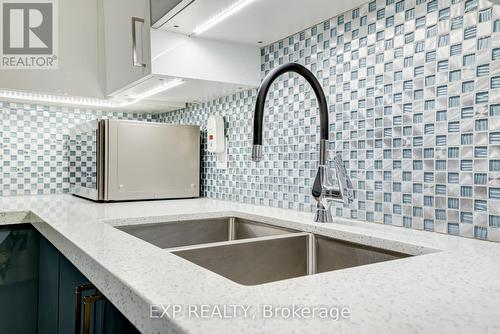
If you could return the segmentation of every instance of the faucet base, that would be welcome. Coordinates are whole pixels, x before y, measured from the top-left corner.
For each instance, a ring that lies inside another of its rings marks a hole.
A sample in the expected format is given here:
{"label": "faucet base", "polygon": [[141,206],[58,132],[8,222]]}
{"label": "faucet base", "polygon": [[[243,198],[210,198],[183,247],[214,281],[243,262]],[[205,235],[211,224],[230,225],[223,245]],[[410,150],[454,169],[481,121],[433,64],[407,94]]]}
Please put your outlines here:
{"label": "faucet base", "polygon": [[333,219],[330,210],[324,207],[323,203],[318,203],[316,213],[314,218],[314,222],[323,223],[332,223]]}

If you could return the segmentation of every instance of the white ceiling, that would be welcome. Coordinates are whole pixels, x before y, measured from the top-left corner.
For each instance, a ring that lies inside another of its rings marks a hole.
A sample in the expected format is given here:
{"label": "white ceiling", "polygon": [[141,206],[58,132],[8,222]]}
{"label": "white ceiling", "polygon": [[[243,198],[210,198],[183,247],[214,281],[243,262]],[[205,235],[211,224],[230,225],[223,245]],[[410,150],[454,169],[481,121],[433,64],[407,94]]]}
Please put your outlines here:
{"label": "white ceiling", "polygon": [[[275,42],[358,6],[368,0],[257,0],[248,5],[238,12],[198,36],[201,37],[255,45],[266,45]],[[191,35],[195,27],[201,24],[235,3],[237,0],[195,0],[192,4],[164,25],[161,29]],[[175,25],[180,26],[175,29]],[[257,42],[262,40],[261,44]]]}

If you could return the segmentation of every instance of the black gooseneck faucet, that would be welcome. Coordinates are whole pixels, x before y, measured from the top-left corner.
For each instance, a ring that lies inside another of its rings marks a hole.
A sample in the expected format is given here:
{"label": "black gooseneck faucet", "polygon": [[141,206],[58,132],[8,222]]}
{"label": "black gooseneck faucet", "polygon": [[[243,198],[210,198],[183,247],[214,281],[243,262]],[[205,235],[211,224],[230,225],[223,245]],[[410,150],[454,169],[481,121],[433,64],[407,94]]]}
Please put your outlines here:
{"label": "black gooseneck faucet", "polygon": [[259,88],[255,107],[253,137],[252,160],[258,163],[262,158],[262,150],[263,116],[267,94],[274,80],[283,74],[289,72],[293,72],[298,74],[305,78],[312,88],[318,101],[320,117],[320,144],[319,165],[317,174],[312,189],[312,194],[317,202],[317,209],[314,222],[331,222],[332,220],[330,209],[327,204],[329,200],[344,202],[351,201],[353,197],[352,188],[352,184],[345,169],[342,161],[339,155],[335,156],[334,163],[336,174],[336,182],[332,182],[326,161],[327,149],[329,137],[329,124],[328,107],[324,92],[320,84],[312,72],[302,65],[295,63],[289,63],[277,67],[270,72],[265,78]]}

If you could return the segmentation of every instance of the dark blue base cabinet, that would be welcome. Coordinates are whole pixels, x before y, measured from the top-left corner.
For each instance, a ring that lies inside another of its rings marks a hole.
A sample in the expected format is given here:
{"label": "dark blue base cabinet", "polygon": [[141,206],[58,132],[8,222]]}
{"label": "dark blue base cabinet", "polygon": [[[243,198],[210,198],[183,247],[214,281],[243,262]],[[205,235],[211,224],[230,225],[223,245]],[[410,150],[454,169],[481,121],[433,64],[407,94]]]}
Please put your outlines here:
{"label": "dark blue base cabinet", "polygon": [[[59,334],[82,333],[107,334],[138,333],[134,326],[99,292],[95,289],[81,272],[75,267],[49,242],[30,225],[15,225],[13,226],[0,226],[0,333],[25,334]],[[87,287],[81,291],[81,298],[77,298],[75,291],[77,287]],[[88,304],[86,317],[83,301],[95,300],[95,302]]]}

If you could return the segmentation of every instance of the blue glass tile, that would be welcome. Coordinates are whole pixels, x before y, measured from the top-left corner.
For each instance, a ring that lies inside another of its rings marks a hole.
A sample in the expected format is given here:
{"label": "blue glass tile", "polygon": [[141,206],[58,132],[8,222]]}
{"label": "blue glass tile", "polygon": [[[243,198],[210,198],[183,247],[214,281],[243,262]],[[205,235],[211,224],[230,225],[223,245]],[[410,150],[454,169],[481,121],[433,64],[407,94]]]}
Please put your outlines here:
{"label": "blue glass tile", "polygon": [[473,214],[469,212],[461,212],[460,217],[460,222],[466,224],[473,224]]}
{"label": "blue glass tile", "polygon": [[403,227],[407,228],[411,228],[412,226],[412,218],[410,217],[405,217],[407,216],[403,217]]}
{"label": "blue glass tile", "polygon": [[436,185],[435,190],[435,194],[438,195],[446,195],[447,191],[446,186],[444,185]]}
{"label": "blue glass tile", "polygon": [[500,216],[496,215],[489,215],[489,226],[492,227],[496,228],[500,228]]}
{"label": "blue glass tile", "polygon": [[434,124],[425,124],[424,129],[424,134],[434,134]]}
{"label": "blue glass tile", "polygon": [[[450,15],[450,9],[449,7],[447,8],[441,9],[438,14],[438,18],[440,22],[441,21],[449,19]],[[437,6],[436,7],[437,9]]]}
{"label": "blue glass tile", "polygon": [[475,62],[475,54],[468,54],[463,56],[463,66],[470,66],[474,64]]}
{"label": "blue glass tile", "polygon": [[420,207],[413,207],[413,216],[416,217],[422,217],[423,213],[423,209]]}
{"label": "blue glass tile", "polygon": [[411,204],[412,200],[412,196],[409,194],[403,194],[402,199],[404,204]]}
{"label": "blue glass tile", "polygon": [[480,239],[487,239],[487,229],[483,227],[478,226],[474,226],[474,237]]}
{"label": "blue glass tile", "polygon": [[496,48],[492,50],[492,60],[496,60],[500,59],[500,48]]}
{"label": "blue glass tile", "polygon": [[459,174],[457,173],[448,173],[448,183],[459,183]]}
{"label": "blue glass tile", "polygon": [[401,192],[401,184],[402,183],[397,182],[393,183],[393,192]]}
{"label": "blue glass tile", "polygon": [[462,93],[465,93],[470,92],[474,90],[474,81],[467,81],[462,83]]}
{"label": "blue glass tile", "polygon": [[[495,20],[493,24],[493,31],[496,32],[500,32],[500,20]],[[488,19],[491,19],[491,13],[490,11],[490,15]]]}
{"label": "blue glass tile", "polygon": [[475,200],[474,203],[474,210],[477,211],[486,211],[487,209],[487,202],[484,200]]}
{"label": "blue glass tile", "polygon": [[448,94],[448,87],[446,86],[438,86],[436,90],[437,97],[438,96],[444,96]]}
{"label": "blue glass tile", "polygon": [[467,134],[462,134],[461,137],[461,144],[464,145],[469,145],[473,144],[473,135],[469,133]]}
{"label": "blue glass tile", "polygon": [[475,38],[476,36],[477,29],[476,26],[471,26],[473,27],[466,28],[464,31],[464,38],[465,40]]}
{"label": "blue glass tile", "polygon": [[492,171],[500,171],[500,160],[490,160],[489,165],[489,170]]}
{"label": "blue glass tile", "polygon": [[462,44],[454,44],[456,45],[451,45],[450,50],[450,56],[460,55],[462,52]]}
{"label": "blue glass tile", "polygon": [[448,158],[459,158],[459,153],[460,151],[458,147],[451,147],[449,148],[448,149]]}
{"label": "blue glass tile", "polygon": [[489,64],[482,64],[484,65],[477,66],[476,73],[477,76],[485,76],[489,75]]}
{"label": "blue glass tile", "polygon": [[[434,149],[432,148],[425,148],[424,151],[424,158],[429,159],[435,158],[434,157]],[[411,156],[411,150],[410,152],[410,158]]]}
{"label": "blue glass tile", "polygon": [[448,223],[448,234],[458,236],[459,234],[459,224],[452,223]]}
{"label": "blue glass tile", "polygon": [[432,172],[425,172],[424,175],[424,182],[428,182],[430,183],[434,182],[434,173]]}
{"label": "blue glass tile", "polygon": [[355,8],[357,9],[352,10],[352,13],[351,18],[354,19],[358,18],[359,16],[359,8]]}
{"label": "blue glass tile", "polygon": [[434,231],[434,224],[433,220],[427,219],[425,219],[424,222],[424,230],[426,231],[430,231],[430,232]]}
{"label": "blue glass tile", "polygon": [[472,187],[470,186],[461,186],[461,188],[460,193],[461,197],[472,197]]}
{"label": "blue glass tile", "polygon": [[445,110],[441,110],[443,111],[437,111],[436,114],[436,121],[446,121],[447,119],[447,114]]}
{"label": "blue glass tile", "polygon": [[[500,88],[500,76],[496,76],[498,77],[492,77],[491,79],[491,83],[490,87],[491,89],[495,89]],[[497,106],[499,106],[498,104]]]}
{"label": "blue glass tile", "polygon": [[464,10],[466,13],[475,10],[477,7],[477,0],[466,0],[465,3]]}
{"label": "blue glass tile", "polygon": [[[488,128],[488,120],[486,119],[475,120],[475,130],[478,131],[486,131]],[[500,141],[500,138],[499,139]]]}
{"label": "blue glass tile", "polygon": [[474,184],[479,185],[483,185],[487,183],[487,174],[483,173],[475,173],[474,176]]}
{"label": "blue glass tile", "polygon": [[451,209],[459,209],[459,200],[456,198],[448,198],[448,208]]}
{"label": "blue glass tile", "polygon": [[427,12],[430,13],[436,11],[438,8],[438,4],[437,0],[432,0],[427,3]]}
{"label": "blue glass tile", "polygon": [[431,86],[435,84],[435,75],[428,75],[430,76],[426,76],[425,81],[425,86],[428,87],[426,86]]}
{"label": "blue glass tile", "polygon": [[414,9],[410,9],[405,11],[405,20],[408,21],[415,18],[415,11]]}
{"label": "blue glass tile", "polygon": [[472,171],[473,164],[472,160],[461,160],[461,170],[464,171]]}
{"label": "blue glass tile", "polygon": [[487,49],[491,47],[491,37],[482,37],[484,38],[479,38],[477,44],[477,48],[478,50],[482,50]]}
{"label": "blue glass tile", "polygon": [[483,146],[476,146],[474,150],[474,154],[475,158],[487,158],[487,156],[488,148]]}
{"label": "blue glass tile", "polygon": [[443,47],[449,45],[449,41],[450,39],[449,34],[445,34],[438,37],[438,47]]}
{"label": "blue glass tile", "polygon": [[491,20],[492,16],[491,15],[491,8],[490,8],[483,10],[479,12],[479,21],[480,23],[485,22]]}
{"label": "blue glass tile", "polygon": [[489,198],[492,199],[500,199],[500,188],[489,188]]}
{"label": "blue glass tile", "polygon": [[456,122],[449,122],[448,125],[448,132],[452,133],[461,131],[460,130],[460,124],[457,120]]}
{"label": "blue glass tile", "polygon": [[[449,97],[449,101],[448,106],[451,108],[455,107],[459,107],[460,105],[460,97],[458,96],[451,96],[453,97]],[[477,101],[477,96],[476,99]]]}
{"label": "blue glass tile", "polygon": [[437,26],[435,25],[428,27],[426,31],[426,36],[427,38],[434,37],[437,35]]}
{"label": "blue glass tile", "polygon": [[488,92],[478,92],[480,93],[476,93],[476,103],[487,103],[489,98],[489,96]]}
{"label": "blue glass tile", "polygon": [[489,135],[489,143],[492,144],[496,144],[500,143],[500,132],[491,132]]}
{"label": "blue glass tile", "polygon": [[439,146],[446,145],[446,136],[436,136],[436,145]]}
{"label": "blue glass tile", "polygon": [[464,107],[466,108],[462,108],[461,113],[461,118],[472,118],[474,115],[474,111],[473,107]]}
{"label": "blue glass tile", "polygon": [[463,22],[463,16],[457,16],[459,17],[452,18],[451,23],[451,30],[454,30],[462,28]]}

